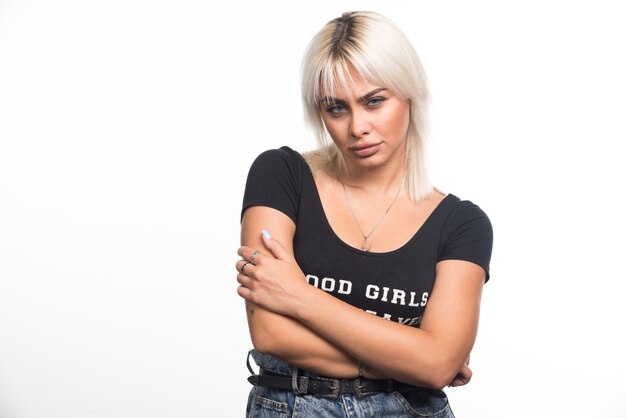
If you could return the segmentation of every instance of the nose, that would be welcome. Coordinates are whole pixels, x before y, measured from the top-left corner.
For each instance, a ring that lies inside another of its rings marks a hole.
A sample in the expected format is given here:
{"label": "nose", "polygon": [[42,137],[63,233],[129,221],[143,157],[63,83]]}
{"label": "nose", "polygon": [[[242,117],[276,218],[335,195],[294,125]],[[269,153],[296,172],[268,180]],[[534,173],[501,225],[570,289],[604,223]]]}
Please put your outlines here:
{"label": "nose", "polygon": [[358,139],[369,134],[371,130],[371,127],[368,114],[364,109],[359,109],[358,107],[352,111],[351,116],[349,130],[350,128],[350,134],[353,138]]}

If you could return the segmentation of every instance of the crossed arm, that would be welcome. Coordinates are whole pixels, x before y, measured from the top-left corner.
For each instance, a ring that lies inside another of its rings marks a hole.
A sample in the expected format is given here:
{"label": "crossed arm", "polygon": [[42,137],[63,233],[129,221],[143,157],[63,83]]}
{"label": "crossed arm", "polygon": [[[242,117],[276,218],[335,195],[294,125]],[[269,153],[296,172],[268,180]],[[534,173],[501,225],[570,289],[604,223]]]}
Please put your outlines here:
{"label": "crossed arm", "polygon": [[[253,264],[246,267],[246,275],[238,274],[238,294],[245,299],[248,323],[253,344],[258,351],[273,355],[289,363],[322,375],[340,378],[349,378],[358,376],[358,360],[365,364],[365,376],[371,378],[387,377],[419,386],[437,388],[468,383],[471,373],[466,363],[476,337],[481,293],[485,272],[476,264],[458,260],[447,260],[438,263],[436,270],[437,278],[419,329],[392,322],[365,312],[342,301],[308,284],[294,258],[292,245],[295,227],[291,219],[277,210],[256,205],[246,210],[242,222],[240,256],[247,261],[255,248],[262,251]],[[263,228],[273,234],[271,239],[262,238]],[[243,262],[239,261],[236,266],[239,270]]]}

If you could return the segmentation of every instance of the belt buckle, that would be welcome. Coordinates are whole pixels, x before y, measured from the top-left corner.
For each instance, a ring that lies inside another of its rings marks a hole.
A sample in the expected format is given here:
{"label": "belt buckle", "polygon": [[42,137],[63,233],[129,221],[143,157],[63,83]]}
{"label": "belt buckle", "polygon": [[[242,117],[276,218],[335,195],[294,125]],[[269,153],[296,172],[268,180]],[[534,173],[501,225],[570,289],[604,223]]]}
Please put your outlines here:
{"label": "belt buckle", "polygon": [[361,399],[370,394],[372,393],[370,392],[364,392],[363,390],[364,386],[361,384],[361,380],[358,378],[356,378],[352,380],[352,389],[355,395],[358,399]]}
{"label": "belt buckle", "polygon": [[342,380],[340,379],[322,378],[318,377],[317,379],[320,383],[325,382],[331,382],[330,388],[330,393],[317,394],[316,396],[327,398],[334,401],[338,400],[340,395],[343,391],[342,390]]}
{"label": "belt buckle", "polygon": [[304,376],[298,376],[294,379],[292,379],[292,388],[293,392],[297,395],[305,395],[308,393],[309,379],[308,377]]}
{"label": "belt buckle", "polygon": [[332,379],[331,393],[326,396],[329,398],[333,400],[337,400],[342,392],[342,381],[339,379]]}

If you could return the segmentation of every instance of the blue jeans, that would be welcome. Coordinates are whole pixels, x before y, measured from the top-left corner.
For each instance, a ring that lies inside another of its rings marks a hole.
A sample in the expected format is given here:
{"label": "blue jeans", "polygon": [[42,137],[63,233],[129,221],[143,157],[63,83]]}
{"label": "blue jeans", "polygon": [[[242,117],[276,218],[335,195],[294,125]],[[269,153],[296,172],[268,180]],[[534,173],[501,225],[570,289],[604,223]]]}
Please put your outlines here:
{"label": "blue jeans", "polygon": [[[417,388],[387,393],[381,392],[360,398],[352,394],[341,394],[338,399],[312,395],[297,395],[292,391],[283,390],[254,386],[249,395],[246,413],[247,418],[266,418],[331,417],[352,418],[411,417],[454,418],[444,391]],[[261,354],[253,350],[251,354],[258,366],[273,372],[291,376],[292,366],[272,356]]]}

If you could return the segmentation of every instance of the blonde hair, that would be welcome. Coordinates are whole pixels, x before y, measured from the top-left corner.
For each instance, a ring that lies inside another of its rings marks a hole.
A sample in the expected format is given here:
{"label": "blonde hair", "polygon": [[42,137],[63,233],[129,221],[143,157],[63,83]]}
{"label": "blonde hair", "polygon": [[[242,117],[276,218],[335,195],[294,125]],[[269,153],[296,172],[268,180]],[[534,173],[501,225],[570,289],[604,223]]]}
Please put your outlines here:
{"label": "blonde hair", "polygon": [[320,168],[339,179],[347,170],[342,155],[331,139],[321,117],[319,102],[323,96],[331,95],[339,83],[349,89],[350,68],[356,71],[363,80],[379,83],[410,103],[410,119],[407,133],[406,154],[406,186],[409,197],[418,202],[433,191],[427,173],[424,132],[428,94],[425,74],[416,52],[408,39],[393,22],[378,13],[357,11],[344,13],[341,17],[331,20],[315,35],[309,44],[303,59],[301,78],[302,96],[307,124],[316,137],[320,146],[317,150],[306,154],[305,158],[314,169]]}

